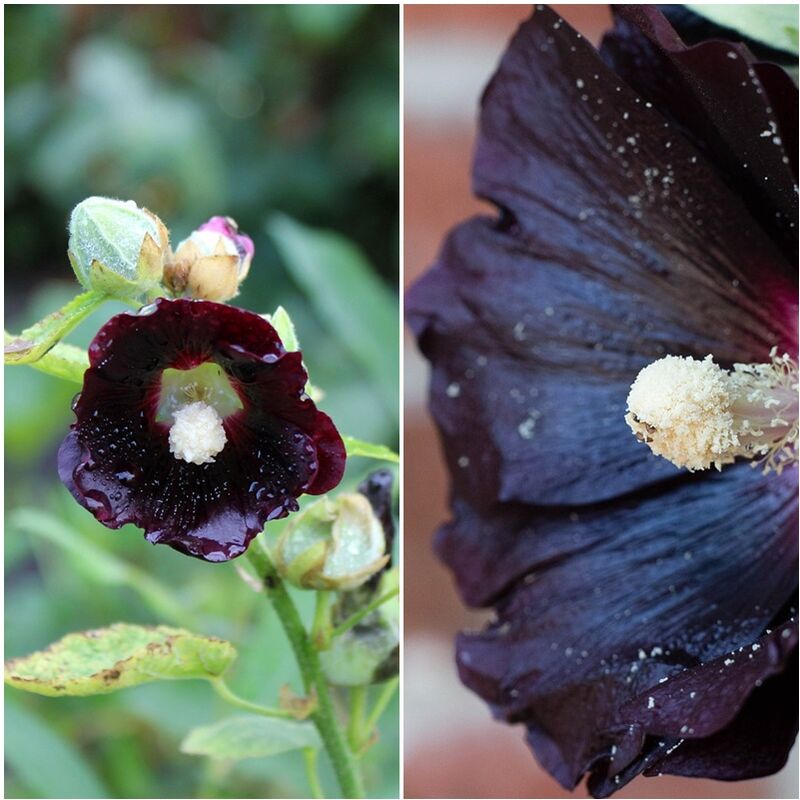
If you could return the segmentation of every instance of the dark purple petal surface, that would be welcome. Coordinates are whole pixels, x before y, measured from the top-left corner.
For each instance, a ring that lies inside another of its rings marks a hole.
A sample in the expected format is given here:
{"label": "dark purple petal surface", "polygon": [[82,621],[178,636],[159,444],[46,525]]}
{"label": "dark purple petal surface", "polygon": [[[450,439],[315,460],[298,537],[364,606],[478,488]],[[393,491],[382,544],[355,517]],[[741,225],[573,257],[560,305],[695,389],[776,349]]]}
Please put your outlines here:
{"label": "dark purple petal surface", "polygon": [[791,265],[796,264],[798,199],[795,187],[797,176],[797,91],[787,73],[772,65],[759,63],[745,45],[722,41],[707,41],[687,48],[657,7],[614,5],[615,27],[604,39],[601,51],[614,71],[672,123],[682,130],[717,168],[748,206],[748,210],[781,244]]}
{"label": "dark purple petal surface", "polygon": [[380,522],[385,538],[385,551],[389,558],[384,568],[371,577],[366,585],[371,590],[377,589],[385,572],[392,568],[393,556],[393,545],[396,533],[392,508],[392,490],[394,479],[393,473],[385,469],[375,471],[359,484],[358,492],[366,497]]}
{"label": "dark purple petal surface", "polygon": [[649,766],[645,774],[650,775],[662,773],[696,777],[709,777],[721,780],[735,780],[770,775],[784,766],[797,736],[798,716],[797,651],[796,646],[791,656],[786,659],[783,672],[765,679],[750,695],[731,723],[706,739],[685,739],[679,748]]}
{"label": "dark purple petal surface", "polygon": [[[99,332],[89,349],[90,367],[84,375],[84,387],[74,407],[77,419],[59,452],[59,475],[76,499],[110,529],[132,522],[145,530],[146,539],[210,561],[226,560],[241,554],[266,521],[281,517],[298,508],[296,498],[303,493],[320,494],[338,484],[346,461],[343,443],[331,421],[303,394],[307,377],[300,352],[287,353],[273,327],[257,314],[212,302],[162,299],[139,313],[114,316]],[[169,426],[156,419],[163,369],[191,369],[210,360],[222,367],[244,408],[223,420],[228,442],[213,462],[199,465],[176,459],[169,450]]]}
{"label": "dark purple petal surface", "polygon": [[[784,657],[796,644],[794,631],[770,645],[750,649],[782,609],[797,583],[796,475],[783,474],[779,486],[764,492],[767,478],[740,464],[712,476],[694,477],[628,501],[573,510],[549,511],[511,504],[481,516],[462,501],[455,503],[456,519],[437,537],[437,550],[455,573],[467,601],[492,604],[497,608],[498,621],[483,633],[462,636],[458,641],[459,669],[463,681],[491,704],[496,716],[530,726],[529,741],[543,764],[565,786],[572,787],[615,747],[614,775],[639,757],[646,735],[677,738],[706,737],[725,726],[760,680],[782,668]],[[754,535],[753,518],[762,521]]]}

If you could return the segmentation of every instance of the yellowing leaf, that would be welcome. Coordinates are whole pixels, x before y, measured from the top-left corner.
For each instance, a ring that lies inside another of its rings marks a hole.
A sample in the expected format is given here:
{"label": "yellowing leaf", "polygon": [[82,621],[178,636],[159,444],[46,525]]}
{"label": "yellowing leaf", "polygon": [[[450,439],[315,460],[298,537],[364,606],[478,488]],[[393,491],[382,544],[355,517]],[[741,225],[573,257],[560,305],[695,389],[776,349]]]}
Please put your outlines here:
{"label": "yellowing leaf", "polygon": [[151,627],[119,623],[108,628],[69,634],[46,649],[21,658],[11,660],[5,664],[5,682],[17,688],[39,694],[53,696],[91,695],[107,693],[154,680],[183,679],[212,679],[222,674],[236,657],[236,651],[230,643],[216,638],[198,635],[185,630],[165,626]]}

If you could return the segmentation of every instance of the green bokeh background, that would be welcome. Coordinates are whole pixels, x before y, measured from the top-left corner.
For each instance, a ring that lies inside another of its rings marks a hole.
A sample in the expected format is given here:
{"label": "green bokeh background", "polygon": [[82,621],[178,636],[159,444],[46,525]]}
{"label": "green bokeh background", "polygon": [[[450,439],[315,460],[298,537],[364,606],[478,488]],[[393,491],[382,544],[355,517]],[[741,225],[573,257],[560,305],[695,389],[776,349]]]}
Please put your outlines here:
{"label": "green bokeh background", "polygon": [[[398,9],[390,6],[44,6],[5,7],[6,326],[15,332],[58,307],[77,291],[66,257],[66,224],[71,207],[93,193],[138,201],[162,217],[176,243],[212,214],[232,215],[255,240],[256,258],[237,304],[263,314],[283,304],[295,322],[312,381],[327,392],[321,404],[345,434],[398,447]],[[55,474],[55,453],[72,418],[70,402],[78,388],[25,367],[14,367],[5,374],[6,540],[6,658],[43,647],[66,633],[121,621],[176,624],[227,638],[241,651],[229,680],[240,696],[272,705],[282,684],[301,690],[289,650],[269,605],[241,581],[233,564],[209,565],[145,543],[136,528],[108,531],[72,501]],[[53,700],[6,690],[6,797],[304,797],[308,792],[300,753],[227,765],[179,753],[178,744],[190,729],[230,713],[203,682],[151,684],[103,697]],[[398,796],[398,713],[396,700],[382,720],[379,739],[363,762],[371,797]],[[123,307],[107,305],[79,327],[68,340],[86,346],[102,322]],[[377,463],[352,459],[342,488],[352,489]],[[168,591],[168,603],[155,601],[141,581],[146,574]],[[321,776],[330,794],[336,790],[326,763]],[[309,596],[297,596],[307,614]]]}

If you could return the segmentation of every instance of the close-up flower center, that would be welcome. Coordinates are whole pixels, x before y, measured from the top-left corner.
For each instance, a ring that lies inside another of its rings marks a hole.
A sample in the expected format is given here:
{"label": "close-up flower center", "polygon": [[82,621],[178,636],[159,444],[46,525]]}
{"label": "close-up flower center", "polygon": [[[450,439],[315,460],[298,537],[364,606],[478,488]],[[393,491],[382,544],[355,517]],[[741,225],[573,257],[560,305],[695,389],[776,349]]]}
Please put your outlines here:
{"label": "close-up flower center", "polygon": [[223,424],[225,418],[243,408],[240,398],[231,385],[224,371],[216,364],[208,362],[190,369],[183,370],[168,368],[162,373],[161,390],[156,418],[161,423],[170,426],[169,439],[170,450],[176,459],[199,465],[213,462],[216,456],[224,449],[227,439]]}
{"label": "close-up flower center", "polygon": [[689,357],[667,356],[650,364],[639,373],[628,395],[626,421],[639,440],[647,443],[654,454],[663,456],[677,466],[693,471],[722,466],[733,462],[737,456],[755,459],[753,466],[763,465],[763,472],[780,474],[784,467],[797,462],[796,446],[798,434],[798,365],[786,354],[779,356],[773,347],[768,364],[735,364],[730,372],[720,368],[709,354],[703,361]]}

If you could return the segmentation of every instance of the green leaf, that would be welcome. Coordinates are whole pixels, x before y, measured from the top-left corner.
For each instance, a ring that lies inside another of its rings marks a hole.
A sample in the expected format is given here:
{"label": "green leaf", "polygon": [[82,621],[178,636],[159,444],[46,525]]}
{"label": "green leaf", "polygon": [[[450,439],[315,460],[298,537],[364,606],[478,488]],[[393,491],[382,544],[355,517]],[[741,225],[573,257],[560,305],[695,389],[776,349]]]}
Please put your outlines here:
{"label": "green leaf", "polygon": [[74,345],[60,342],[37,360],[31,363],[30,366],[61,379],[82,384],[84,373],[89,366],[88,354],[85,350]]}
{"label": "green leaf", "polygon": [[43,356],[62,338],[102,303],[108,297],[95,291],[89,291],[75,297],[59,310],[50,314],[32,326],[26,329],[17,337],[5,332],[5,364],[23,364],[35,362]]}
{"label": "green leaf", "polygon": [[54,798],[110,798],[110,793],[75,746],[28,709],[7,697],[4,710],[6,730],[8,734],[5,739],[5,758],[15,778],[29,790],[31,797]]}
{"label": "green leaf", "polygon": [[308,228],[283,215],[275,215],[267,222],[267,230],[273,239],[289,272],[305,292],[331,334],[339,339],[342,344],[374,379],[391,418],[395,418],[397,410],[398,334],[397,300],[379,279],[361,252],[350,242],[336,233]]}
{"label": "green leaf", "polygon": [[273,315],[266,315],[280,337],[284,346],[287,351],[292,352],[296,351],[300,349],[299,342],[296,333],[295,327],[288,313],[282,306],[278,306]]}
{"label": "green leaf", "polygon": [[213,724],[196,728],[190,732],[181,744],[181,751],[188,754],[208,756],[220,760],[238,760],[271,756],[298,749],[322,747],[320,738],[312,723],[250,715],[238,715],[225,718]]}
{"label": "green leaf", "polygon": [[191,614],[187,613],[180,601],[171,591],[148,573],[122,560],[98,546],[65,522],[49,513],[35,509],[22,508],[14,511],[7,518],[8,528],[20,530],[54,543],[73,557],[77,569],[93,581],[104,585],[127,586],[136,591],[152,610],[162,617],[181,625],[191,624]]}
{"label": "green leaf", "polygon": [[774,48],[798,54],[798,24],[796,4],[722,4],[718,5],[702,4],[689,4],[687,8],[721,26],[731,28],[748,37]]}
{"label": "green leaf", "polygon": [[348,457],[359,456],[396,463],[399,463],[399,456],[390,449],[384,445],[366,442],[347,436],[341,436],[345,445]]}
{"label": "green leaf", "polygon": [[[271,315],[264,315],[277,332],[286,350],[290,352],[300,351],[301,347],[297,336],[295,327],[288,313],[282,306],[278,306],[275,312]],[[306,383],[305,392],[317,403],[321,401],[324,397],[324,391],[315,386],[310,381]]]}
{"label": "green leaf", "polygon": [[236,651],[230,643],[216,638],[198,635],[185,630],[165,626],[151,627],[119,623],[108,628],[69,634],[43,651],[5,662],[5,683],[23,690],[50,696],[78,696],[102,694],[156,680],[183,679],[210,679],[221,675],[236,657]]}

